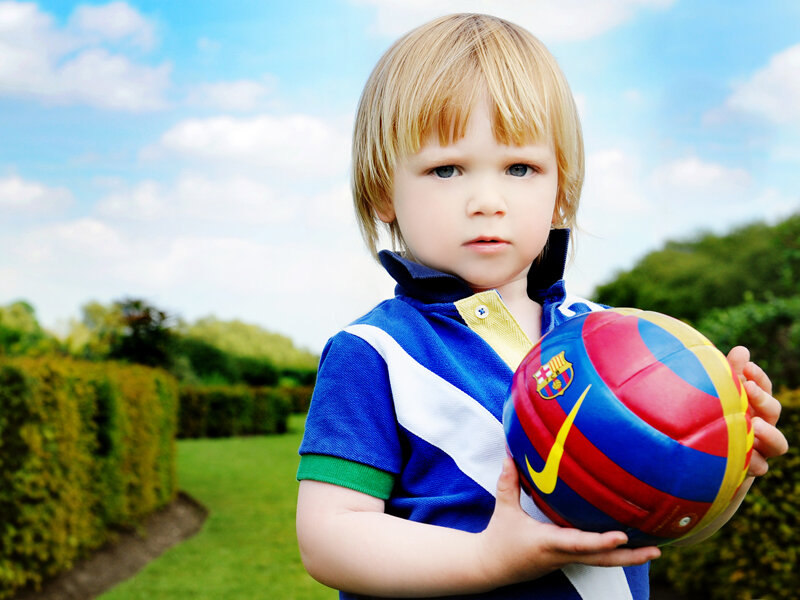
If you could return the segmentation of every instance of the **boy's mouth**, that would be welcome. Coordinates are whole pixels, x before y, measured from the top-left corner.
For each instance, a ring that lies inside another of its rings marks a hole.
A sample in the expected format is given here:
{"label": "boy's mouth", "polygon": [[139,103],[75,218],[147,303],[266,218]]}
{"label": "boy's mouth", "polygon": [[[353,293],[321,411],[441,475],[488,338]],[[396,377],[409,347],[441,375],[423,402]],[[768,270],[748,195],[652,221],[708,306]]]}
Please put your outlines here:
{"label": "boy's mouth", "polygon": [[473,239],[466,243],[469,244],[478,244],[482,245],[501,244],[508,243],[507,241],[500,238],[488,237],[480,237]]}
{"label": "boy's mouth", "polygon": [[466,242],[465,246],[477,250],[489,251],[503,248],[510,243],[506,240],[501,238],[482,236]]}

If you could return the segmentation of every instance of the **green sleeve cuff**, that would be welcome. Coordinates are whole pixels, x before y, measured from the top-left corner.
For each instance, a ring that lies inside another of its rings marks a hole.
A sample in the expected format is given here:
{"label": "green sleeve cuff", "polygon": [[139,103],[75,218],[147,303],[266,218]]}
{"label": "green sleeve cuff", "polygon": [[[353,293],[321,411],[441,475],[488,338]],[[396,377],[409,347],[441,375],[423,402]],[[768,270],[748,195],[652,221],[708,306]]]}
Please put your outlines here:
{"label": "green sleeve cuff", "polygon": [[297,480],[313,480],[342,486],[384,500],[389,499],[394,483],[394,474],[366,465],[332,456],[312,454],[301,455],[297,476]]}

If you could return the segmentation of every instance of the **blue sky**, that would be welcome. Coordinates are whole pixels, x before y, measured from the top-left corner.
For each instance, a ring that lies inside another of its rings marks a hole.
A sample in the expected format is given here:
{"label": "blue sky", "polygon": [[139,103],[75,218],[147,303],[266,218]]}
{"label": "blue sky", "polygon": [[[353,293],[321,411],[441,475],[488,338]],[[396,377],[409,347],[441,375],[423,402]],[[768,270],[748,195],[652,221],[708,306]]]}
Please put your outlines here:
{"label": "blue sky", "polygon": [[482,1],[360,0],[285,2],[251,1],[0,2],[0,304],[21,298],[32,302],[43,324],[62,331],[88,300],[107,303],[125,296],[143,297],[187,321],[208,315],[257,323],[318,352],[327,337],[391,292],[393,285],[362,247],[350,206],[348,187],[349,135],[361,87],[381,53],[403,32],[441,13],[464,11],[490,12],[524,25],[547,44],[568,76],[582,115],[588,162],[576,256],[567,273],[571,292],[582,296],[668,239],[686,237],[704,229],[719,232],[756,220],[774,221],[800,209],[800,5],[795,1],[585,0]]}

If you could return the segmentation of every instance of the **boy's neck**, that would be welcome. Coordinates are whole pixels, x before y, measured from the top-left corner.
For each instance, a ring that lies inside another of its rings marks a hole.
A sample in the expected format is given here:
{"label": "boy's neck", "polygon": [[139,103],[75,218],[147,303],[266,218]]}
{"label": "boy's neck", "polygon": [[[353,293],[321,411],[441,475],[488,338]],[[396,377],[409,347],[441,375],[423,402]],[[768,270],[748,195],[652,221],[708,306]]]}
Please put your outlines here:
{"label": "boy's neck", "polygon": [[530,340],[535,343],[541,336],[542,305],[526,297],[518,303],[511,306],[506,302],[508,308]]}
{"label": "boy's neck", "polygon": [[511,313],[530,340],[535,343],[541,336],[542,306],[528,296],[526,285],[508,285],[497,289],[506,307]]}

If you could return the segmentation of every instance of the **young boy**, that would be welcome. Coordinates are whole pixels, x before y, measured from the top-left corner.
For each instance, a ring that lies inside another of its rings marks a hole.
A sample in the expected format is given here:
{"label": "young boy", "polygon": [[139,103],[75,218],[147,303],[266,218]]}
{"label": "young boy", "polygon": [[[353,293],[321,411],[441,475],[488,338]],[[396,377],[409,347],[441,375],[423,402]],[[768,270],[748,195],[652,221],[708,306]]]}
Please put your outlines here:
{"label": "young boy", "polygon": [[[574,223],[583,176],[583,146],[578,116],[568,85],[550,53],[528,32],[503,20],[483,15],[455,15],[438,19],[409,33],[388,50],[371,75],[360,102],[354,136],[353,195],[365,238],[374,253],[380,224],[386,224],[400,253],[380,252],[380,261],[397,282],[396,294],[332,338],[324,350],[301,452],[297,529],[302,558],[312,577],[343,591],[341,596],[428,597],[475,594],[493,598],[647,598],[647,562],[660,554],[657,548],[622,549],[627,537],[622,532],[590,533],[549,524],[525,495],[521,503],[516,469],[506,457],[501,412],[514,369],[540,336],[575,314],[603,308],[566,294],[563,279],[569,229]],[[735,369],[743,378],[757,419],[753,474],[766,472],[764,458],[785,452],[786,441],[774,426],[780,409],[762,372],[740,347],[729,356]]]}

